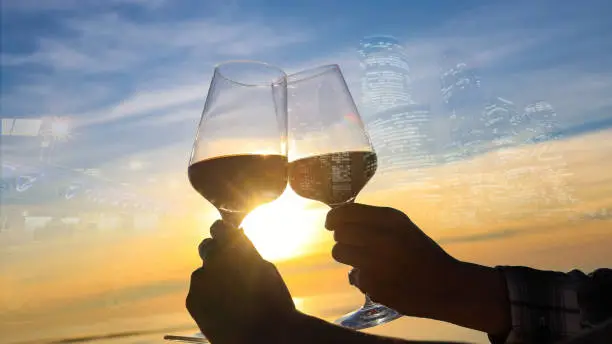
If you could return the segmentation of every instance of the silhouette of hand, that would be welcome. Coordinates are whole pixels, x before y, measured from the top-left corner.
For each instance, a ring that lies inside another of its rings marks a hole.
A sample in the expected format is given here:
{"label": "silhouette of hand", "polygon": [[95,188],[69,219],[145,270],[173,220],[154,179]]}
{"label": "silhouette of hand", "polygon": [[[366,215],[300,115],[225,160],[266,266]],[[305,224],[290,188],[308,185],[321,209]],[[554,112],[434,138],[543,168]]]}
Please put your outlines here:
{"label": "silhouette of hand", "polygon": [[351,282],[375,301],[390,307],[406,315],[426,317],[434,313],[438,307],[444,307],[445,300],[451,296],[452,288],[448,281],[452,280],[459,262],[449,255],[422,231],[402,212],[392,208],[371,206],[360,204],[348,204],[328,211],[325,228],[334,232],[335,245],[332,251],[333,258],[339,262],[358,268],[351,273]]}
{"label": "silhouette of hand", "polygon": [[231,343],[266,342],[266,338],[274,333],[274,328],[279,326],[296,312],[290,293],[275,266],[262,258],[242,231],[228,226],[221,221],[217,221],[212,226],[213,239],[206,239],[200,247],[201,256],[205,254],[203,266],[192,273],[189,291],[186,301],[186,307],[204,335],[213,343]]}

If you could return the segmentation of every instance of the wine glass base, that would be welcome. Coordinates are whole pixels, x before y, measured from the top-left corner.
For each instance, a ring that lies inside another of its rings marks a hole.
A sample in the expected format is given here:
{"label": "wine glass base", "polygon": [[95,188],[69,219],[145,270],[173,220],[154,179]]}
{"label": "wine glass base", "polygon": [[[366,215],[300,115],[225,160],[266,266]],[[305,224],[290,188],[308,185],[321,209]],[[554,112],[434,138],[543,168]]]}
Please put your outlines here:
{"label": "wine glass base", "polygon": [[197,333],[192,336],[165,335],[163,340],[179,342],[192,343],[210,343],[205,337],[202,333]]}
{"label": "wine glass base", "polygon": [[389,322],[401,317],[403,315],[392,309],[377,303],[370,303],[336,320],[335,323],[341,326],[357,330],[373,327]]}

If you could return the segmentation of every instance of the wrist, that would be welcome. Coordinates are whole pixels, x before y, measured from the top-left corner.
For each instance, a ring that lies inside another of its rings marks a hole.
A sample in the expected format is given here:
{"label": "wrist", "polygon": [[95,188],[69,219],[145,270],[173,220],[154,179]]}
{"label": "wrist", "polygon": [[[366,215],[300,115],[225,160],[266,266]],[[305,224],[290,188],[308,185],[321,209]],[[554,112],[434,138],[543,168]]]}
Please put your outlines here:
{"label": "wrist", "polygon": [[493,335],[504,334],[508,332],[511,326],[510,313],[510,306],[505,278],[500,270],[471,263],[458,261],[454,269],[453,285],[454,295],[454,304],[458,312],[464,313],[458,316],[464,323],[459,325],[485,332]]}
{"label": "wrist", "polygon": [[308,315],[295,310],[285,316],[277,322],[271,324],[266,332],[267,333],[265,342],[273,344],[280,343],[286,343],[297,342],[294,338],[299,338],[300,334],[308,330],[307,326],[308,322],[307,319]]}

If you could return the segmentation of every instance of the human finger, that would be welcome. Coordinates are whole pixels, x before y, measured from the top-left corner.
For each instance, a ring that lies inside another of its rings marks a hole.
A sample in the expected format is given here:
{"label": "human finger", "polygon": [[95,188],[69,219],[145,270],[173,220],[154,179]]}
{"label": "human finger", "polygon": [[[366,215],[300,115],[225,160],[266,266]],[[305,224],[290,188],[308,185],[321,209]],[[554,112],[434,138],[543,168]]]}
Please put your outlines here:
{"label": "human finger", "polygon": [[369,295],[374,300],[379,303],[386,304],[393,301],[393,297],[395,293],[395,289],[393,279],[393,277],[380,272],[381,271],[370,269],[358,269],[353,277],[352,284],[363,292]]}
{"label": "human finger", "polygon": [[213,239],[210,245],[211,249],[207,256],[205,266],[211,271],[210,274],[217,274],[225,279],[235,279],[249,271],[257,268],[259,264],[265,262],[252,243],[241,229],[232,229],[237,232],[233,234],[231,238],[223,242],[216,241],[219,239]]}
{"label": "human finger", "polygon": [[332,257],[338,262],[358,268],[375,269],[387,270],[388,261],[382,252],[380,253],[376,253],[362,247],[347,245],[337,243],[332,249]]}
{"label": "human finger", "polygon": [[402,250],[403,246],[402,234],[396,228],[392,227],[357,226],[353,224],[346,224],[348,225],[339,226],[334,232],[334,240],[339,243],[347,245],[362,247],[367,247],[374,250],[378,250],[393,251]]}
{"label": "human finger", "polygon": [[405,214],[396,209],[387,207],[380,207],[356,203],[352,203],[331,209],[327,214],[326,218],[325,227],[329,230],[333,230],[340,225],[350,223],[355,223],[363,225],[379,225],[389,223],[394,223],[401,219],[406,218]]}

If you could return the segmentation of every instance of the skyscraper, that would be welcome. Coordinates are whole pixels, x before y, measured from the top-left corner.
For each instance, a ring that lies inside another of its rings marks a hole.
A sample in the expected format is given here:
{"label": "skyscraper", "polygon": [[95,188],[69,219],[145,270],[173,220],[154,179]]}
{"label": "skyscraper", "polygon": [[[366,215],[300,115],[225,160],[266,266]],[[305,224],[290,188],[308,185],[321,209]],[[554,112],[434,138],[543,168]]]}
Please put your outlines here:
{"label": "skyscraper", "polygon": [[475,106],[478,107],[482,105],[484,99],[480,79],[474,69],[469,67],[458,52],[453,50],[447,50],[442,57],[440,65],[441,71],[440,78],[442,99],[449,110],[461,110]]}
{"label": "skyscraper", "polygon": [[359,53],[363,70],[362,81],[362,112],[373,144],[379,158],[378,175],[385,175],[379,180],[384,180],[396,186],[402,184],[421,184],[427,179],[423,169],[434,165],[429,148],[431,147],[430,112],[429,106],[417,104],[411,95],[411,81],[406,51],[393,36],[366,36],[360,43]]}
{"label": "skyscraper", "polygon": [[451,162],[474,154],[483,142],[484,128],[480,117],[485,103],[485,99],[481,87],[481,82],[474,69],[469,67],[457,51],[449,50],[443,54],[440,65],[440,90],[445,109],[449,118],[449,143],[446,148],[446,162]]}
{"label": "skyscraper", "polygon": [[555,133],[559,130],[557,122],[557,115],[551,104],[545,101],[535,101],[525,106],[522,117],[522,122],[529,125],[529,129],[533,135],[531,141],[536,142],[547,141],[551,139],[555,139]]}
{"label": "skyscraper", "polygon": [[481,119],[483,130],[481,137],[488,143],[486,148],[494,149],[517,144],[517,136],[520,130],[520,124],[516,121],[519,114],[515,103],[509,100],[501,97],[494,97],[487,102],[481,115]]}
{"label": "skyscraper", "polygon": [[363,37],[358,51],[360,55],[361,65],[363,71],[362,80],[362,108],[365,118],[400,105],[412,104],[413,100],[411,96],[411,82],[409,74],[409,67],[405,50],[394,37],[381,35]]}
{"label": "skyscraper", "polygon": [[376,143],[376,150],[379,156],[379,168],[389,172],[393,171],[423,168],[428,157],[426,144],[428,140],[428,130],[430,111],[429,107],[425,105],[410,104],[396,107],[379,113],[372,117],[368,124],[371,140]]}

